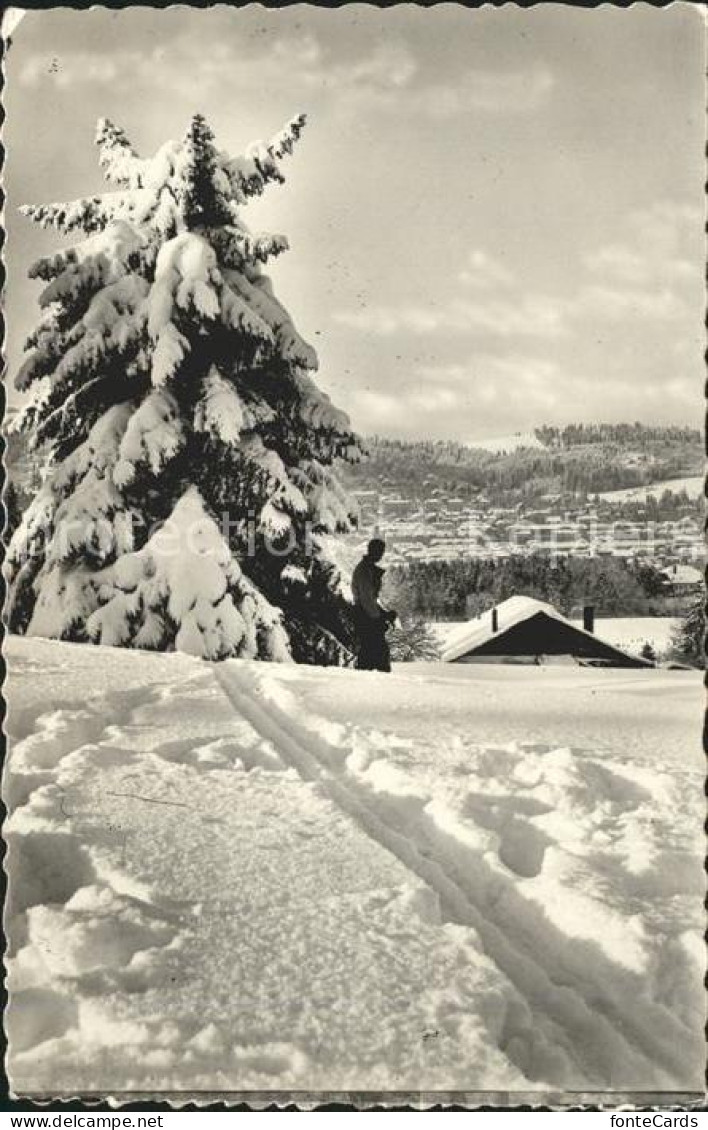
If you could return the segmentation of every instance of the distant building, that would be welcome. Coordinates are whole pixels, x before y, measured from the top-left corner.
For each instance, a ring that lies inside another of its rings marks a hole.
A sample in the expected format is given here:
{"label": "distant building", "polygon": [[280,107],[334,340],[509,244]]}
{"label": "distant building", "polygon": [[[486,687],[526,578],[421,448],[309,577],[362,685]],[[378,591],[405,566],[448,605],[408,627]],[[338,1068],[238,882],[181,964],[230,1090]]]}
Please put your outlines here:
{"label": "distant building", "polygon": [[660,572],[664,583],[664,590],[668,595],[683,596],[697,594],[702,590],[704,582],[703,574],[695,567],[683,564],[674,564]]}
{"label": "distant building", "polygon": [[574,625],[551,605],[526,596],[514,596],[462,626],[449,638],[441,657],[444,662],[466,663],[485,662],[516,663],[550,663],[565,662],[588,666],[643,668],[653,667],[652,663],[597,638],[594,634],[592,609],[586,609],[583,628]]}

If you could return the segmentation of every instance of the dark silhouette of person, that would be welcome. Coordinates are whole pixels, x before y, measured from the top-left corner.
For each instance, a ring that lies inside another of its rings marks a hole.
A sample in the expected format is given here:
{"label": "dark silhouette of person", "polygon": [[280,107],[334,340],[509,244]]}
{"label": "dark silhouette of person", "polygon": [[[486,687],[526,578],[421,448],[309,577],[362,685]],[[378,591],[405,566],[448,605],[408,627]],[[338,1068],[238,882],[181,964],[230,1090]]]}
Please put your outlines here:
{"label": "dark silhouette of person", "polygon": [[356,665],[359,670],[375,670],[387,672],[391,671],[390,652],[385,632],[395,622],[397,615],[395,611],[386,609],[378,602],[385,570],[378,565],[385,552],[385,542],[376,537],[369,542],[365,555],[355,568],[352,579],[356,629],[359,643]]}

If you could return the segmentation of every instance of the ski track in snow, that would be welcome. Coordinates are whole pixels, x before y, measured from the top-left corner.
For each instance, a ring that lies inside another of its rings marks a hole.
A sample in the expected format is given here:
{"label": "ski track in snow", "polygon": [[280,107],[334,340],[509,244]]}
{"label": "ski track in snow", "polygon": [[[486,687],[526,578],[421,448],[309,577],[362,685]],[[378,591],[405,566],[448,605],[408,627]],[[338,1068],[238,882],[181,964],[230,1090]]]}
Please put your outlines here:
{"label": "ski track in snow", "polygon": [[[410,744],[399,735],[325,718],[291,687],[325,675],[234,660],[214,666],[172,656],[168,661],[40,642],[40,662],[17,655],[26,693],[9,695],[11,753],[3,781],[11,875],[6,912],[11,1000],[8,1017],[13,1085],[26,1093],[66,1086],[86,1089],[86,1078],[115,1079],[114,1090],[331,1087],[336,1063],[340,1087],[444,1087],[449,1089],[692,1090],[702,1077],[700,982],[681,937],[672,936],[643,969],[640,930],[634,964],[625,924],[609,919],[577,936],[560,925],[535,885],[562,865],[563,817],[533,788],[542,765],[549,764],[564,789],[579,789],[572,756],[554,745],[485,747],[473,770],[463,748],[463,803],[456,806],[439,782],[409,774],[396,752]],[[200,989],[222,1000],[200,1008],[188,991],[195,948],[204,944],[204,918],[222,913],[191,861],[209,827],[217,837],[234,804],[241,805],[212,865],[216,871],[250,844],[247,826],[239,846],[232,841],[250,813],[259,838],[226,881],[237,884],[215,898],[261,900],[209,958]],[[583,764],[603,802],[598,834],[613,823],[629,827],[648,802],[670,809],[669,778],[615,761]],[[340,947],[357,990],[377,963],[362,1016],[395,1026],[350,1047],[349,1020],[336,1003],[353,988],[307,968],[313,957],[326,969]],[[637,899],[694,894],[696,865],[680,842],[669,872],[640,866],[631,874]],[[166,852],[174,850],[181,876],[140,860],[141,835],[154,824]],[[402,1000],[414,992],[427,1021],[423,1048],[408,1049]],[[42,679],[53,656],[69,659],[65,691],[44,695]],[[325,1011],[300,1030],[291,1013],[297,994],[313,993],[310,1009]],[[280,920],[282,886],[305,901]],[[218,984],[222,961],[239,965],[232,986]],[[273,953],[287,946],[281,980],[273,982]],[[499,791],[499,780],[517,774],[517,793]],[[235,991],[242,1017],[224,1021]],[[113,689],[113,666],[131,685]],[[602,882],[619,882],[610,859]],[[89,671],[95,693],[81,695]],[[589,913],[581,902],[565,918]],[[313,894],[325,879],[333,893]],[[654,833],[666,839],[670,823]]]}
{"label": "ski track in snow", "polygon": [[[292,696],[269,677],[226,662],[216,674],[237,709],[307,781],[317,781],[335,803],[430,886],[437,895],[446,921],[475,928],[487,953],[509,979],[528,1008],[517,1031],[508,1034],[505,1050],[530,1079],[565,1086],[625,1086],[671,1088],[685,1078],[688,1029],[672,1012],[646,998],[642,981],[596,948],[568,944],[569,939],[546,920],[541,910],[518,895],[514,878],[489,865],[485,835],[479,847],[450,812],[429,797],[368,787],[347,768],[347,758],[341,758],[345,737],[333,743],[318,735],[320,719],[297,723],[298,708]],[[545,838],[532,824],[514,818],[501,833],[498,856],[515,876],[532,877],[541,871]],[[487,830],[484,797],[473,816]]]}

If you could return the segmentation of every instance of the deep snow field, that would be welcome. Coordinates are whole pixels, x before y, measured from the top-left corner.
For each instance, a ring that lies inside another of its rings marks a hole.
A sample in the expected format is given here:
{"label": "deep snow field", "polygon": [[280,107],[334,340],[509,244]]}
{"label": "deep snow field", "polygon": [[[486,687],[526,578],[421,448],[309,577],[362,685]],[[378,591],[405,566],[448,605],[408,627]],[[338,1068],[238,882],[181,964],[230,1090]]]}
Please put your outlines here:
{"label": "deep snow field", "polygon": [[266,1090],[703,1091],[703,783],[701,677],[698,672],[425,664],[398,666],[392,676],[240,661],[211,664],[183,657],[11,637],[7,642],[10,753],[3,778],[11,875],[6,921],[10,937],[9,1075],[14,1093],[43,1094]]}
{"label": "deep snow field", "polygon": [[616,501],[623,500],[645,500],[648,494],[652,494],[658,497],[666,490],[676,493],[685,490],[690,498],[699,498],[703,494],[705,483],[705,477],[701,475],[697,475],[656,482],[640,487],[627,488],[599,493],[601,499]]}

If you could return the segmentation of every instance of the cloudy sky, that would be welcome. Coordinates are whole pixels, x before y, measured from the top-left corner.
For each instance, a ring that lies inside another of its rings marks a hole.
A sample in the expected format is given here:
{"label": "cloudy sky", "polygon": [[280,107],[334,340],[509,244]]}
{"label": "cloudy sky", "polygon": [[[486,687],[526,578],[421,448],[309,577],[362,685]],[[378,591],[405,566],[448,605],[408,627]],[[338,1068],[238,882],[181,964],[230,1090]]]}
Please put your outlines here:
{"label": "cloudy sky", "polygon": [[37,285],[26,278],[28,264],[57,245],[56,234],[42,232],[16,213],[19,203],[70,199],[104,190],[92,143],[96,118],[106,115],[121,125],[144,155],[183,133],[193,112],[206,114],[222,148],[239,153],[253,139],[270,137],[294,112],[308,112],[308,128],[286,170],[287,185],[274,187],[243,214],[252,227],[287,233],[292,250],[271,267],[277,291],[320,354],[321,383],[364,433],[473,439],[577,420],[696,422],[701,406],[704,289],[703,266],[704,24],[698,7],[679,3],[661,11],[645,6],[580,10],[545,3],[529,10],[402,6],[383,11],[354,3],[333,11],[300,5],[270,12],[260,6],[29,12],[12,36],[6,97],[9,364],[13,371],[36,315]]}

